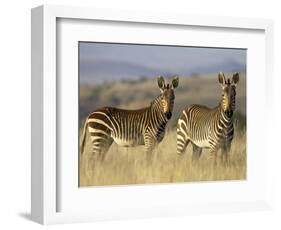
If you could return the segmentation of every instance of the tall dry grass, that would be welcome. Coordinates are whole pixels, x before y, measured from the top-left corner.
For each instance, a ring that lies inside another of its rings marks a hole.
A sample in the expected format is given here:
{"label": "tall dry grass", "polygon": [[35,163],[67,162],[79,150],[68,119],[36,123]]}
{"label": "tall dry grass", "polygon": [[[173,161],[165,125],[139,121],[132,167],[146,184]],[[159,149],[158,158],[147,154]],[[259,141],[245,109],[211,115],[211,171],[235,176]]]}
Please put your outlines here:
{"label": "tall dry grass", "polygon": [[[237,131],[233,140],[230,155],[230,161],[228,167],[218,162],[215,167],[212,159],[209,154],[207,149],[203,151],[201,158],[196,162],[192,162],[191,156],[192,150],[192,145],[188,146],[184,155],[179,158],[176,153],[176,131],[169,131],[163,140],[155,150],[152,164],[147,163],[143,146],[127,148],[121,147],[113,143],[106,156],[104,162],[95,162],[94,166],[90,160],[91,158],[90,144],[86,145],[84,154],[80,159],[80,186],[92,186],[115,185],[163,183],[180,182],[203,181],[230,180],[241,180],[246,179],[246,131]],[[219,151],[218,158],[220,154]]]}

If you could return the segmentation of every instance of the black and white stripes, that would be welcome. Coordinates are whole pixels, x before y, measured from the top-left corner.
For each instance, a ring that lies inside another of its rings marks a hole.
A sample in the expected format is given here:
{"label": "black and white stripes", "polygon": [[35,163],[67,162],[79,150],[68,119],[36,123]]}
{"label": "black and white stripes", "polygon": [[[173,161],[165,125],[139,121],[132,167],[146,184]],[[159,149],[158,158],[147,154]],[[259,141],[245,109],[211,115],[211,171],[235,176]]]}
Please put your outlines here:
{"label": "black and white stripes", "polygon": [[[87,118],[84,125],[82,136],[82,141],[80,147],[80,153],[83,154],[87,135],[89,135],[92,149],[92,155],[101,160],[105,158],[107,152],[113,142],[120,146],[129,147],[144,145],[145,147],[148,161],[151,161],[152,153],[156,145],[162,141],[165,135],[166,126],[172,115],[175,100],[174,89],[177,88],[179,80],[178,77],[173,78],[171,85],[166,84],[163,77],[158,77],[158,86],[161,92],[160,95],[153,100],[148,107],[136,110],[128,110],[111,107],[105,107],[98,109],[90,114]],[[218,150],[222,149],[222,159],[227,160],[234,134],[233,115],[236,104],[236,86],[239,80],[239,73],[234,73],[231,79],[226,79],[223,73],[219,73],[218,78],[222,91],[222,97],[217,107],[211,108],[201,105],[192,105],[183,110],[177,124],[177,154],[180,155],[184,153],[187,146],[191,141],[193,148],[192,159],[199,159],[204,148],[208,148],[212,156],[214,156],[216,163],[216,157]]]}
{"label": "black and white stripes", "polygon": [[193,105],[183,110],[182,114],[178,121],[177,130],[177,152],[180,156],[184,152],[189,142],[191,142],[193,146],[193,159],[197,159],[200,157],[203,148],[208,148],[214,156],[216,161],[217,150],[222,149],[222,158],[227,159],[234,133],[233,120],[233,114],[235,107],[236,85],[239,80],[239,73],[234,73],[232,80],[226,79],[223,73],[219,73],[219,82],[222,88],[222,97],[218,106],[212,109],[206,107],[201,105]]}
{"label": "black and white stripes", "polygon": [[127,110],[110,107],[101,108],[95,111],[88,116],[85,122],[80,149],[81,155],[84,151],[85,142],[86,138],[86,134],[89,133],[91,138],[93,154],[98,156],[102,160],[104,159],[105,155],[114,140],[119,146],[129,147],[141,145],[145,145],[147,156],[150,160],[152,152],[156,144],[162,141],[165,133],[165,128],[172,114],[175,96],[174,95],[174,90],[178,85],[178,77],[173,78],[171,85],[167,84],[166,85],[163,77],[158,77],[158,84],[161,94],[152,101],[149,107],[137,110]]}

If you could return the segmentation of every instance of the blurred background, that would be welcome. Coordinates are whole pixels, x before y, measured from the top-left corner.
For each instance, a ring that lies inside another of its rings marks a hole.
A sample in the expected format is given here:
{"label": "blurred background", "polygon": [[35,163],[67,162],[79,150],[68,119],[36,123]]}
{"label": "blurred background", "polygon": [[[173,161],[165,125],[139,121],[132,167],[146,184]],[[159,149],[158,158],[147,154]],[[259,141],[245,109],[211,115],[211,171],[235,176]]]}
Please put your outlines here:
{"label": "blurred background", "polygon": [[221,88],[218,82],[217,76],[220,71],[224,72],[227,77],[232,77],[233,72],[240,72],[240,80],[237,87],[237,109],[235,113],[235,121],[238,129],[246,129],[246,55],[247,51],[244,49],[220,48],[147,45],[123,44],[84,42],[79,42],[79,76],[80,88],[79,111],[79,122],[81,128],[86,117],[92,112],[100,107],[111,106],[127,109],[137,109],[148,106],[153,99],[160,94],[157,83],[157,76],[162,75],[170,83],[173,75],[178,75],[180,78],[179,86],[175,91],[175,105],[172,119],[167,128],[170,129],[174,127],[178,118],[185,107],[192,104],[202,104],[210,107],[214,107],[218,104],[221,97]]}

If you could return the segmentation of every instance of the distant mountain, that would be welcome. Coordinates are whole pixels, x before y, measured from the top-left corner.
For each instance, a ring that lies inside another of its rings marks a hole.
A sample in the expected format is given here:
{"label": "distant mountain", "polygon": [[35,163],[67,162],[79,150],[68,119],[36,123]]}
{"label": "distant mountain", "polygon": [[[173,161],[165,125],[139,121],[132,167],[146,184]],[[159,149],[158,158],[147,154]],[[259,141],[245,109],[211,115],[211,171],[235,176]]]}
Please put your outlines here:
{"label": "distant mountain", "polygon": [[198,75],[204,75],[212,73],[216,73],[221,71],[224,72],[246,72],[246,64],[242,64],[234,60],[230,59],[228,59],[223,62],[213,65],[205,65],[199,66],[192,68],[188,71],[183,74],[184,75],[190,75],[191,73],[195,73]]}
{"label": "distant mountain", "polygon": [[89,60],[80,60],[80,84],[95,84],[100,83],[104,81],[114,81],[123,79],[126,80],[137,80],[144,76],[149,77],[154,77],[158,75],[171,75],[175,74],[189,76],[197,76],[204,75],[221,71],[226,72],[232,72],[236,71],[241,72],[246,72],[246,64],[242,64],[234,60],[230,59],[227,59],[217,64],[210,64],[206,63],[199,66],[192,66],[187,63],[186,62],[186,66],[177,69],[171,70],[166,68],[154,67],[154,68],[142,65],[132,62],[119,61],[109,60],[97,60],[93,61]]}
{"label": "distant mountain", "polygon": [[107,60],[103,60],[93,61],[86,60],[80,62],[80,74],[81,83],[93,83],[102,81],[106,80],[108,81],[126,79],[137,80],[141,76],[153,76],[160,71],[159,70],[140,65],[132,62],[112,61]]}

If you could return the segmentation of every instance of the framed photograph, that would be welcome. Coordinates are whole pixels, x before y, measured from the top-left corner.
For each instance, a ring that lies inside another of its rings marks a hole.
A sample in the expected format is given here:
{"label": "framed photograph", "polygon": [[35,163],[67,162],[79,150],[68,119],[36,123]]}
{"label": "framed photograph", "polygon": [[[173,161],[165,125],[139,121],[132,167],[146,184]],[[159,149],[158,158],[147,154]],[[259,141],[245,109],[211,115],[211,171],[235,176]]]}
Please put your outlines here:
{"label": "framed photograph", "polygon": [[149,12],[128,12],[48,5],[32,9],[32,196],[31,212],[33,220],[43,224],[64,223],[86,221],[183,215],[197,213],[259,210],[270,209],[272,205],[271,136],[273,126],[270,112],[276,105],[273,95],[273,24],[271,20],[161,14]]}

